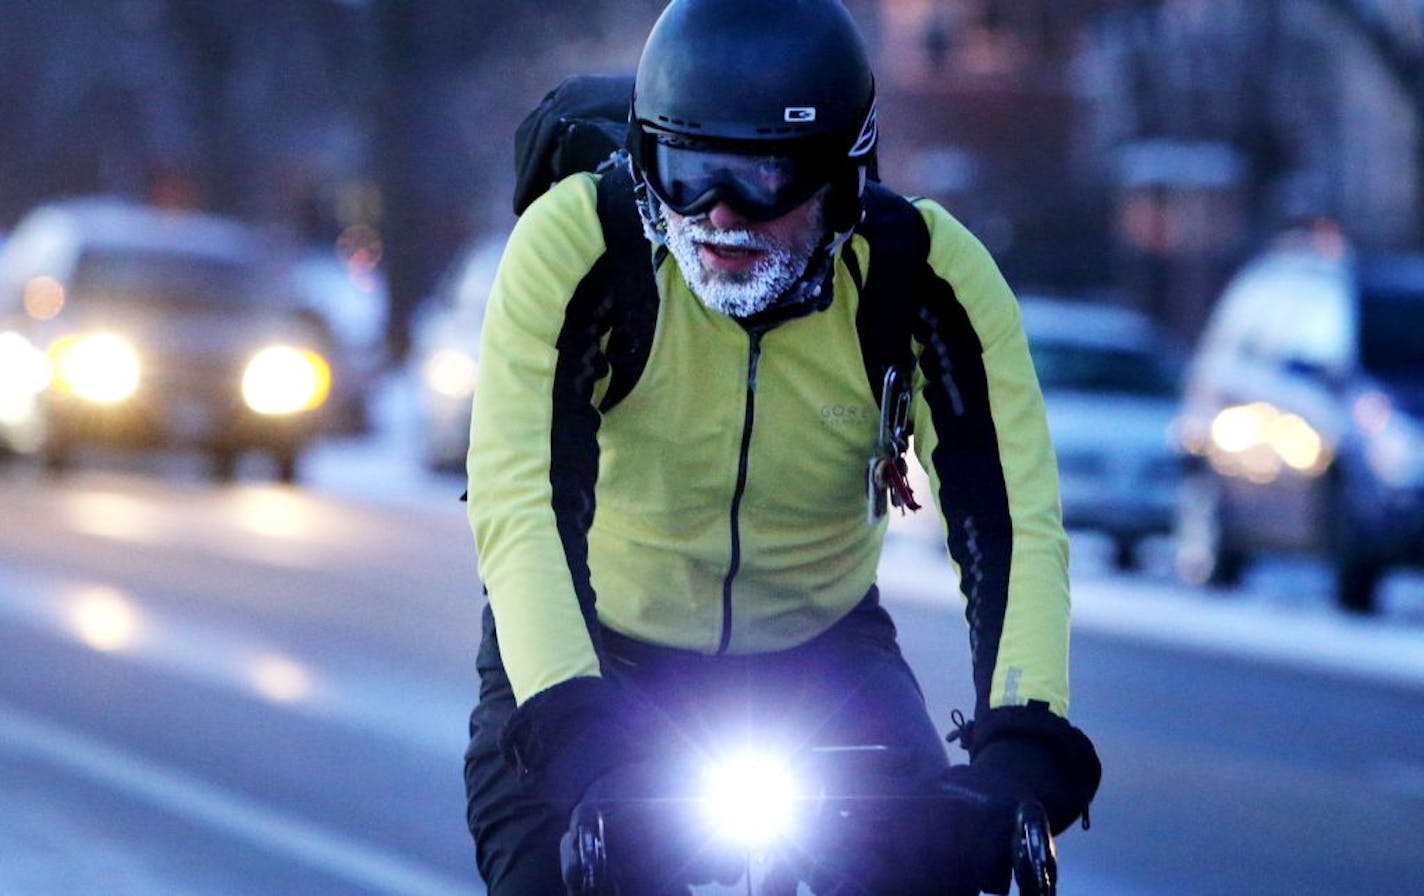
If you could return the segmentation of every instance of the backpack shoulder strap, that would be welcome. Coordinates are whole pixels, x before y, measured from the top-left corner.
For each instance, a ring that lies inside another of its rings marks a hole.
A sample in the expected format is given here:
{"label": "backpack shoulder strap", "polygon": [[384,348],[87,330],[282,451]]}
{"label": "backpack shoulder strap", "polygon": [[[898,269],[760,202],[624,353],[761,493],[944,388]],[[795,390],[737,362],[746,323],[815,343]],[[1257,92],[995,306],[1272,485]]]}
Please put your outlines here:
{"label": "backpack shoulder strap", "polygon": [[862,281],[852,253],[845,253],[861,288],[861,297],[856,320],[867,375],[878,405],[884,403],[883,389],[887,371],[892,367],[901,368],[901,382],[907,384],[914,362],[913,335],[919,304],[920,288],[929,251],[929,233],[922,217],[909,200],[875,182],[866,185],[864,200],[865,214],[858,229],[866,238],[870,251],[868,276]]}
{"label": "backpack shoulder strap", "polygon": [[606,171],[598,181],[597,208],[606,248],[591,274],[602,278],[598,286],[608,298],[608,337],[606,356],[611,369],[609,386],[599,408],[607,412],[630,392],[642,374],[651,347],[660,301],[655,274],[666,253],[663,247],[652,253],[636,203],[632,174],[624,164],[617,164]]}

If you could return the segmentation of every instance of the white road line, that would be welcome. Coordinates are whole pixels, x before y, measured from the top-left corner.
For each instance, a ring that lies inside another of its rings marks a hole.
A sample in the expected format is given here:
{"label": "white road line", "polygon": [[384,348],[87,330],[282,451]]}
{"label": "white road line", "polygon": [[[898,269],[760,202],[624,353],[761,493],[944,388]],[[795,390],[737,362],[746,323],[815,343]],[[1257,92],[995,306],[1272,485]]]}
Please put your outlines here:
{"label": "white road line", "polygon": [[473,896],[484,891],[478,882],[457,880],[370,845],[321,828],[159,764],[121,752],[101,742],[15,710],[0,706],[0,742],[3,746],[237,838],[276,854],[285,855],[320,871],[371,890],[401,896]]}

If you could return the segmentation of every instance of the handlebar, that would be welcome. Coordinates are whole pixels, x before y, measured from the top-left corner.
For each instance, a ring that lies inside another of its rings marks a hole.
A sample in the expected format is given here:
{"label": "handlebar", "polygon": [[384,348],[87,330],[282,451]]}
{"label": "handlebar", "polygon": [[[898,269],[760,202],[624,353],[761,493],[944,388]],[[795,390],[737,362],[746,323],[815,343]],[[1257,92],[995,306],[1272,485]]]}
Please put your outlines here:
{"label": "handlebar", "polygon": [[[563,876],[570,896],[616,896],[617,890],[610,868],[604,815],[598,806],[584,803],[575,810],[568,833],[564,837],[560,848]],[[1054,843],[1045,810],[1037,802],[1024,802],[1017,807],[1011,847],[1013,877],[1019,896],[1056,896],[1058,876]],[[956,802],[957,797],[947,794],[944,799]],[[864,798],[859,799],[860,807],[865,808]]]}

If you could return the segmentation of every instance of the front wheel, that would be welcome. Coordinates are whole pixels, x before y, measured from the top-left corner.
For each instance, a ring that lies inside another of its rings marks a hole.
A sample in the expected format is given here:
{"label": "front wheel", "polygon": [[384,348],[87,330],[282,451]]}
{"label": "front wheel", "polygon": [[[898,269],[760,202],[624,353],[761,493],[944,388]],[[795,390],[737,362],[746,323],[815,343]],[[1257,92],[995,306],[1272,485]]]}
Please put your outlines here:
{"label": "front wheel", "polygon": [[1361,515],[1352,504],[1349,480],[1338,467],[1328,494],[1329,532],[1334,532],[1330,544],[1337,606],[1349,613],[1370,614],[1376,611],[1376,591],[1384,570],[1384,564],[1371,552],[1371,541],[1365,533],[1370,527],[1363,525],[1360,520]]}

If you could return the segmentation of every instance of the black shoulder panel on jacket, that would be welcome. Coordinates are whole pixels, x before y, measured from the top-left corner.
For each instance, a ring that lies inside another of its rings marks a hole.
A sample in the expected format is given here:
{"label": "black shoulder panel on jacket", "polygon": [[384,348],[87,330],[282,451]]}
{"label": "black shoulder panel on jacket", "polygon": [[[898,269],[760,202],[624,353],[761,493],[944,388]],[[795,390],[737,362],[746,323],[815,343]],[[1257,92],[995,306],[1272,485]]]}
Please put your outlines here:
{"label": "black shoulder panel on jacket", "polygon": [[[908,372],[913,360],[912,334],[922,289],[922,279],[929,250],[929,233],[921,215],[907,199],[877,183],[867,183],[864,199],[865,214],[857,230],[866,237],[870,250],[868,279],[861,286],[861,298],[856,321],[869,383],[878,404],[882,403],[882,393],[886,372],[891,365],[902,366]],[[852,252],[845,254],[858,281],[861,277]]]}
{"label": "black shoulder panel on jacket", "polygon": [[933,452],[933,464],[940,474],[939,503],[946,519],[947,547],[960,569],[960,588],[966,599],[978,715],[986,712],[1007,606],[1013,542],[1013,525],[989,391],[989,375],[983,355],[983,345],[952,285],[926,270],[924,298],[917,322],[917,336],[924,345],[919,362],[925,381],[924,396],[939,440]]}
{"label": "black shoulder panel on jacket", "polygon": [[607,357],[612,370],[610,382],[599,411],[607,412],[630,392],[642,374],[648,358],[656,325],[659,299],[654,271],[666,251],[660,248],[656,257],[650,260],[649,246],[635,200],[631,173],[621,164],[604,174],[598,183],[597,206],[607,249],[590,275],[599,278],[597,287],[610,297]]}
{"label": "black shoulder panel on jacket", "polygon": [[[565,556],[594,645],[599,641],[588,562],[587,534],[593,519],[599,453],[597,436],[602,414],[630,391],[644,368],[651,345],[658,304],[657,289],[640,220],[633,199],[631,176],[621,166],[599,179],[597,207],[607,247],[573,291],[557,341],[558,351],[552,397],[554,409],[550,443],[552,502]],[[607,373],[610,385],[599,408],[592,402],[596,383]],[[602,348],[605,334],[608,338],[607,349]]]}
{"label": "black shoulder panel on jacket", "polygon": [[592,524],[599,462],[598,432],[602,418],[592,402],[596,384],[609,370],[600,343],[606,329],[613,298],[603,286],[605,259],[601,256],[575,289],[567,305],[564,320],[556,341],[557,355],[551,399],[553,409],[550,436],[550,467],[551,501],[566,560],[589,632],[597,645],[597,628],[588,558],[587,534]]}

